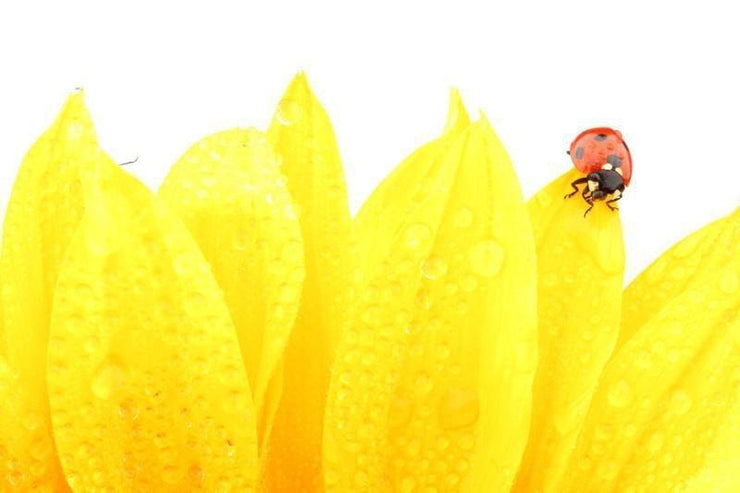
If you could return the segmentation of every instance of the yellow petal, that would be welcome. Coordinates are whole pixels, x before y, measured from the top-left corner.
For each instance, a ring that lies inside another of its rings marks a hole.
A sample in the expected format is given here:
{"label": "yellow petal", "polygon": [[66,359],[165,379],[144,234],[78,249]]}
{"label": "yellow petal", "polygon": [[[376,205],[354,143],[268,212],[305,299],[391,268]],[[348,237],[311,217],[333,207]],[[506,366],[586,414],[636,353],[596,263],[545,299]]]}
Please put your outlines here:
{"label": "yellow petal", "polygon": [[333,131],[327,114],[308,86],[305,75],[301,73],[295,77],[285,93],[268,132],[268,137],[282,158],[282,169],[298,211],[304,241],[306,276],[299,314],[285,353],[284,368],[284,390],[276,416],[273,435],[267,451],[266,482],[274,491],[307,491],[319,488],[321,483],[321,443],[324,408],[331,364],[339,336],[349,282],[348,255],[350,219],[343,171]]}
{"label": "yellow petal", "polygon": [[353,234],[353,256],[356,279],[361,285],[369,281],[369,276],[390,253],[400,221],[417,205],[420,195],[424,195],[432,182],[438,179],[439,167],[443,154],[470,124],[470,119],[457,90],[452,90],[450,94],[448,117],[443,135],[439,138],[425,144],[411,154],[382,181],[363,205],[354,221]]}
{"label": "yellow petal", "polygon": [[[358,238],[370,238],[370,231],[383,215],[391,223],[375,233],[374,245],[383,251],[372,258],[360,258],[366,277],[337,357],[328,404],[324,452],[327,487],[337,491],[421,490],[428,487],[442,490],[495,491],[509,487],[526,441],[536,349],[534,247],[524,202],[507,155],[485,119],[459,134],[444,138],[412,154],[369,200],[357,222]],[[385,208],[403,212],[399,214],[382,214]]]}
{"label": "yellow petal", "polygon": [[733,408],[724,416],[715,433],[716,437],[714,441],[706,451],[706,456],[700,469],[692,476],[687,478],[677,487],[675,491],[688,492],[731,492],[740,491],[740,476],[737,472],[740,467],[740,400],[736,400]]}
{"label": "yellow petal", "polygon": [[258,432],[261,444],[267,435],[275,411],[264,403],[268,386],[272,383],[278,400],[282,377],[276,378],[290,332],[298,309],[304,272],[303,245],[298,220],[277,157],[263,134],[255,130],[234,129],[209,136],[194,145],[173,167],[160,189],[160,195],[183,220],[200,247],[224,293],[239,339],[242,354],[259,415]]}
{"label": "yellow petal", "polygon": [[622,346],[627,341],[647,322],[656,315],[691,283],[707,269],[716,269],[711,263],[719,259],[707,254],[713,250],[714,243],[724,227],[723,220],[718,220],[687,236],[662,255],[638,276],[624,291],[621,327],[617,348]]}
{"label": "yellow petal", "polygon": [[[713,457],[722,457],[734,440],[727,441],[720,433],[737,433],[737,427],[723,425],[737,419],[737,406],[740,389],[740,319],[740,209],[716,225],[710,225],[703,233],[712,235],[718,230],[710,248],[704,252],[701,269],[668,301],[656,300],[659,311],[643,323],[612,357],[602,375],[582,432],[560,491],[590,491],[597,489],[620,491],[673,491],[686,480],[692,477]],[[667,283],[673,277],[673,272],[650,273],[657,263],[646,272]]]}
{"label": "yellow petal", "polygon": [[450,100],[447,121],[445,127],[445,134],[458,134],[465,130],[470,124],[470,119],[458,89],[454,88],[450,90]]}
{"label": "yellow petal", "polygon": [[530,200],[529,209],[537,247],[539,335],[539,366],[535,382],[530,440],[518,475],[516,487],[517,491],[552,491],[562,474],[577,437],[601,371],[613,349],[619,330],[624,257],[621,223],[618,215],[598,202],[587,218],[582,217],[587,205],[578,195],[565,201],[562,196],[571,191],[570,182],[581,176],[575,169],[551,183]]}
{"label": "yellow petal", "polygon": [[0,488],[13,487],[22,489],[43,488],[66,489],[52,439],[45,376],[49,321],[53,291],[61,263],[84,208],[81,180],[101,157],[91,120],[84,105],[82,92],[70,96],[56,121],[36,142],[25,157],[12,192],[4,225],[0,271],[5,348],[5,363],[0,363],[0,417],[0,456],[5,456],[0,462]]}
{"label": "yellow petal", "polygon": [[102,170],[98,182],[91,185],[89,206],[68,251],[56,288],[49,346],[48,386],[55,438],[68,483],[83,492],[104,487],[128,491],[241,490],[254,487],[258,470],[254,413],[248,382],[239,351],[238,341],[222,294],[202,254],[180,221],[140,183],[109,162]]}

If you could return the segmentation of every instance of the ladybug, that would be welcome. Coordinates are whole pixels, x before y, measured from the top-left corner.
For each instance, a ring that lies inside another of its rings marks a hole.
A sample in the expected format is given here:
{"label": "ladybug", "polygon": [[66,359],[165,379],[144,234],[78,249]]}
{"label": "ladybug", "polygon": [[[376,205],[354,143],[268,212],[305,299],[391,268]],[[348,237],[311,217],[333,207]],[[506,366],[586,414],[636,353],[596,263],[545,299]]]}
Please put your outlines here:
{"label": "ladybug", "polygon": [[588,209],[584,212],[584,218],[594,206],[594,201],[601,200],[606,200],[606,205],[612,210],[618,210],[613,203],[621,199],[624,191],[630,182],[632,171],[632,162],[630,152],[620,132],[607,127],[599,127],[586,130],[577,136],[567,152],[571,157],[575,168],[587,175],[572,182],[573,192],[565,195],[566,200],[580,191],[577,185],[586,184],[582,191],[582,196],[589,205]]}

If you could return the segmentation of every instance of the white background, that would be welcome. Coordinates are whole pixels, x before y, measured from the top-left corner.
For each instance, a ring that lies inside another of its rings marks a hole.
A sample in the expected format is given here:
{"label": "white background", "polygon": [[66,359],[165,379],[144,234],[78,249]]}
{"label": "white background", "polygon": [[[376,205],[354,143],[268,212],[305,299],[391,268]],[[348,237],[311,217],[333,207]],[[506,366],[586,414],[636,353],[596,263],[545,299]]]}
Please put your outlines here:
{"label": "white background", "polygon": [[459,86],[471,112],[484,109],[508,148],[527,196],[571,166],[565,151],[573,137],[585,127],[606,125],[621,129],[633,153],[635,173],[622,205],[628,256],[628,280],[680,237],[735,208],[740,201],[740,56],[740,14],[727,2],[634,2],[630,1],[490,2],[276,2],[118,2],[65,0],[60,2],[4,1],[0,5],[0,200],[4,208],[15,173],[25,151],[52,120],[69,91],[83,85],[103,145],[118,162],[141,157],[130,170],[154,188],[160,183],[170,164],[196,140],[209,133],[234,126],[266,126],[285,86],[296,71],[305,68],[312,86],[332,117],[345,163],[353,212],[376,185],[407,153],[438,133],[444,122],[449,86]]}

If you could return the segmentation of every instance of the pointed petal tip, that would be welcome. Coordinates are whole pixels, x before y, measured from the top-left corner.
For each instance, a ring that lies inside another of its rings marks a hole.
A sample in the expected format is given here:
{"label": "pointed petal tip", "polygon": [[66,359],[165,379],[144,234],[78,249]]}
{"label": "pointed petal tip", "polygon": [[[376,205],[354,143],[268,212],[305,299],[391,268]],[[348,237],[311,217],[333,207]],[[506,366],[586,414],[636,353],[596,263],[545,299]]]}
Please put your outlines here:
{"label": "pointed petal tip", "polygon": [[450,102],[450,106],[461,104],[462,104],[462,99],[461,94],[459,88],[458,88],[454,86],[450,86],[449,91],[450,99],[449,97]]}
{"label": "pointed petal tip", "polygon": [[294,76],[289,84],[288,88],[286,91],[286,95],[289,94],[293,95],[294,97],[300,94],[312,96],[313,94],[309,84],[307,76],[305,71],[301,69]]}
{"label": "pointed petal tip", "polygon": [[451,86],[450,91],[447,120],[444,128],[445,133],[457,132],[461,132],[470,125],[470,118],[461,96],[459,89]]}
{"label": "pointed petal tip", "polygon": [[77,86],[69,93],[65,101],[65,109],[74,107],[85,106],[85,89],[81,86]]}
{"label": "pointed petal tip", "polygon": [[484,126],[491,127],[490,121],[489,120],[484,110],[483,109],[479,109],[478,114],[479,112],[479,121],[483,127]]}

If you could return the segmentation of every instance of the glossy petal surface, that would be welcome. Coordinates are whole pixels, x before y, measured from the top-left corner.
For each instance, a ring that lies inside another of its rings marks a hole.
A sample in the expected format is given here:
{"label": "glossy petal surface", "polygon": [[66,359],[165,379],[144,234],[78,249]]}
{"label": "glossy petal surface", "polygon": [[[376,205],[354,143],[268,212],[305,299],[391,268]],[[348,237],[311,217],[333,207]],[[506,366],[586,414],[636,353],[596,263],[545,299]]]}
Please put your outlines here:
{"label": "glossy petal surface", "polygon": [[[701,484],[702,480],[721,479],[722,466],[737,456],[737,410],[740,385],[740,318],[740,209],[718,223],[712,224],[690,238],[703,245],[705,238],[712,238],[711,247],[704,249],[698,248],[687,256],[703,257],[686,260],[686,266],[699,261],[701,267],[669,301],[654,297],[656,310],[615,353],[604,370],[562,487],[570,491],[672,491],[689,480]],[[659,286],[676,276],[676,272],[660,270],[670,258],[652,265],[636,283],[655,278]],[[672,256],[676,253],[675,247],[665,255]]]}
{"label": "glossy petal surface", "polygon": [[283,395],[276,416],[273,438],[267,450],[266,479],[268,485],[276,491],[305,491],[321,489],[321,446],[324,412],[330,369],[340,332],[342,318],[344,314],[350,278],[348,253],[350,220],[345,182],[340,158],[331,124],[325,111],[309,87],[305,75],[299,74],[290,85],[279,104],[267,136],[283,160],[281,166],[297,209],[304,241],[306,275],[299,314],[285,354]]}
{"label": "glossy petal surface", "polygon": [[530,439],[516,484],[517,491],[558,491],[555,486],[564,469],[581,427],[601,371],[612,351],[619,331],[624,260],[621,223],[618,214],[598,203],[585,219],[582,215],[588,206],[578,195],[565,201],[562,196],[571,191],[570,182],[581,176],[575,169],[551,183],[530,200],[529,209],[537,247],[539,336],[539,366],[534,386],[534,399]]}
{"label": "glossy petal surface", "polygon": [[267,391],[271,387],[270,401],[279,399],[283,378],[281,369],[284,352],[299,305],[304,274],[303,242],[297,217],[285,179],[279,169],[279,161],[263,134],[255,130],[234,129],[209,136],[194,145],[172,168],[160,190],[160,195],[183,220],[200,247],[224,293],[239,339],[242,354],[259,415],[258,430],[261,444],[269,433],[276,403],[267,401]]}
{"label": "glossy petal surface", "polygon": [[93,126],[84,104],[82,92],[70,96],[56,121],[36,142],[25,157],[13,189],[4,224],[0,269],[3,327],[4,350],[0,357],[0,476],[0,491],[7,488],[30,489],[66,489],[52,439],[45,375],[50,315],[53,291],[62,261],[85,206],[82,187],[82,179],[104,157],[98,146]]}
{"label": "glossy petal surface", "polygon": [[525,208],[509,159],[486,120],[471,126],[448,124],[449,134],[412,154],[371,196],[356,221],[361,279],[357,303],[338,353],[327,410],[325,457],[327,486],[334,491],[421,490],[427,489],[485,491],[508,488],[521,455],[529,426],[530,389],[536,360],[534,247]]}
{"label": "glossy petal surface", "polygon": [[56,289],[50,335],[48,377],[50,404],[56,442],[67,479],[73,488],[84,492],[109,486],[127,491],[244,490],[255,487],[258,468],[254,411],[247,378],[241,359],[237,337],[221,292],[203,256],[179,219],[142,185],[109,162],[90,186],[88,208],[70,247]]}
{"label": "glossy petal surface", "polygon": [[710,265],[718,260],[715,256],[710,255],[716,241],[722,232],[726,221],[717,220],[684,238],[657,259],[634,280],[624,291],[623,308],[620,336],[618,342],[618,348],[629,340],[641,327],[671,302],[708,269],[716,269],[717,265]]}

